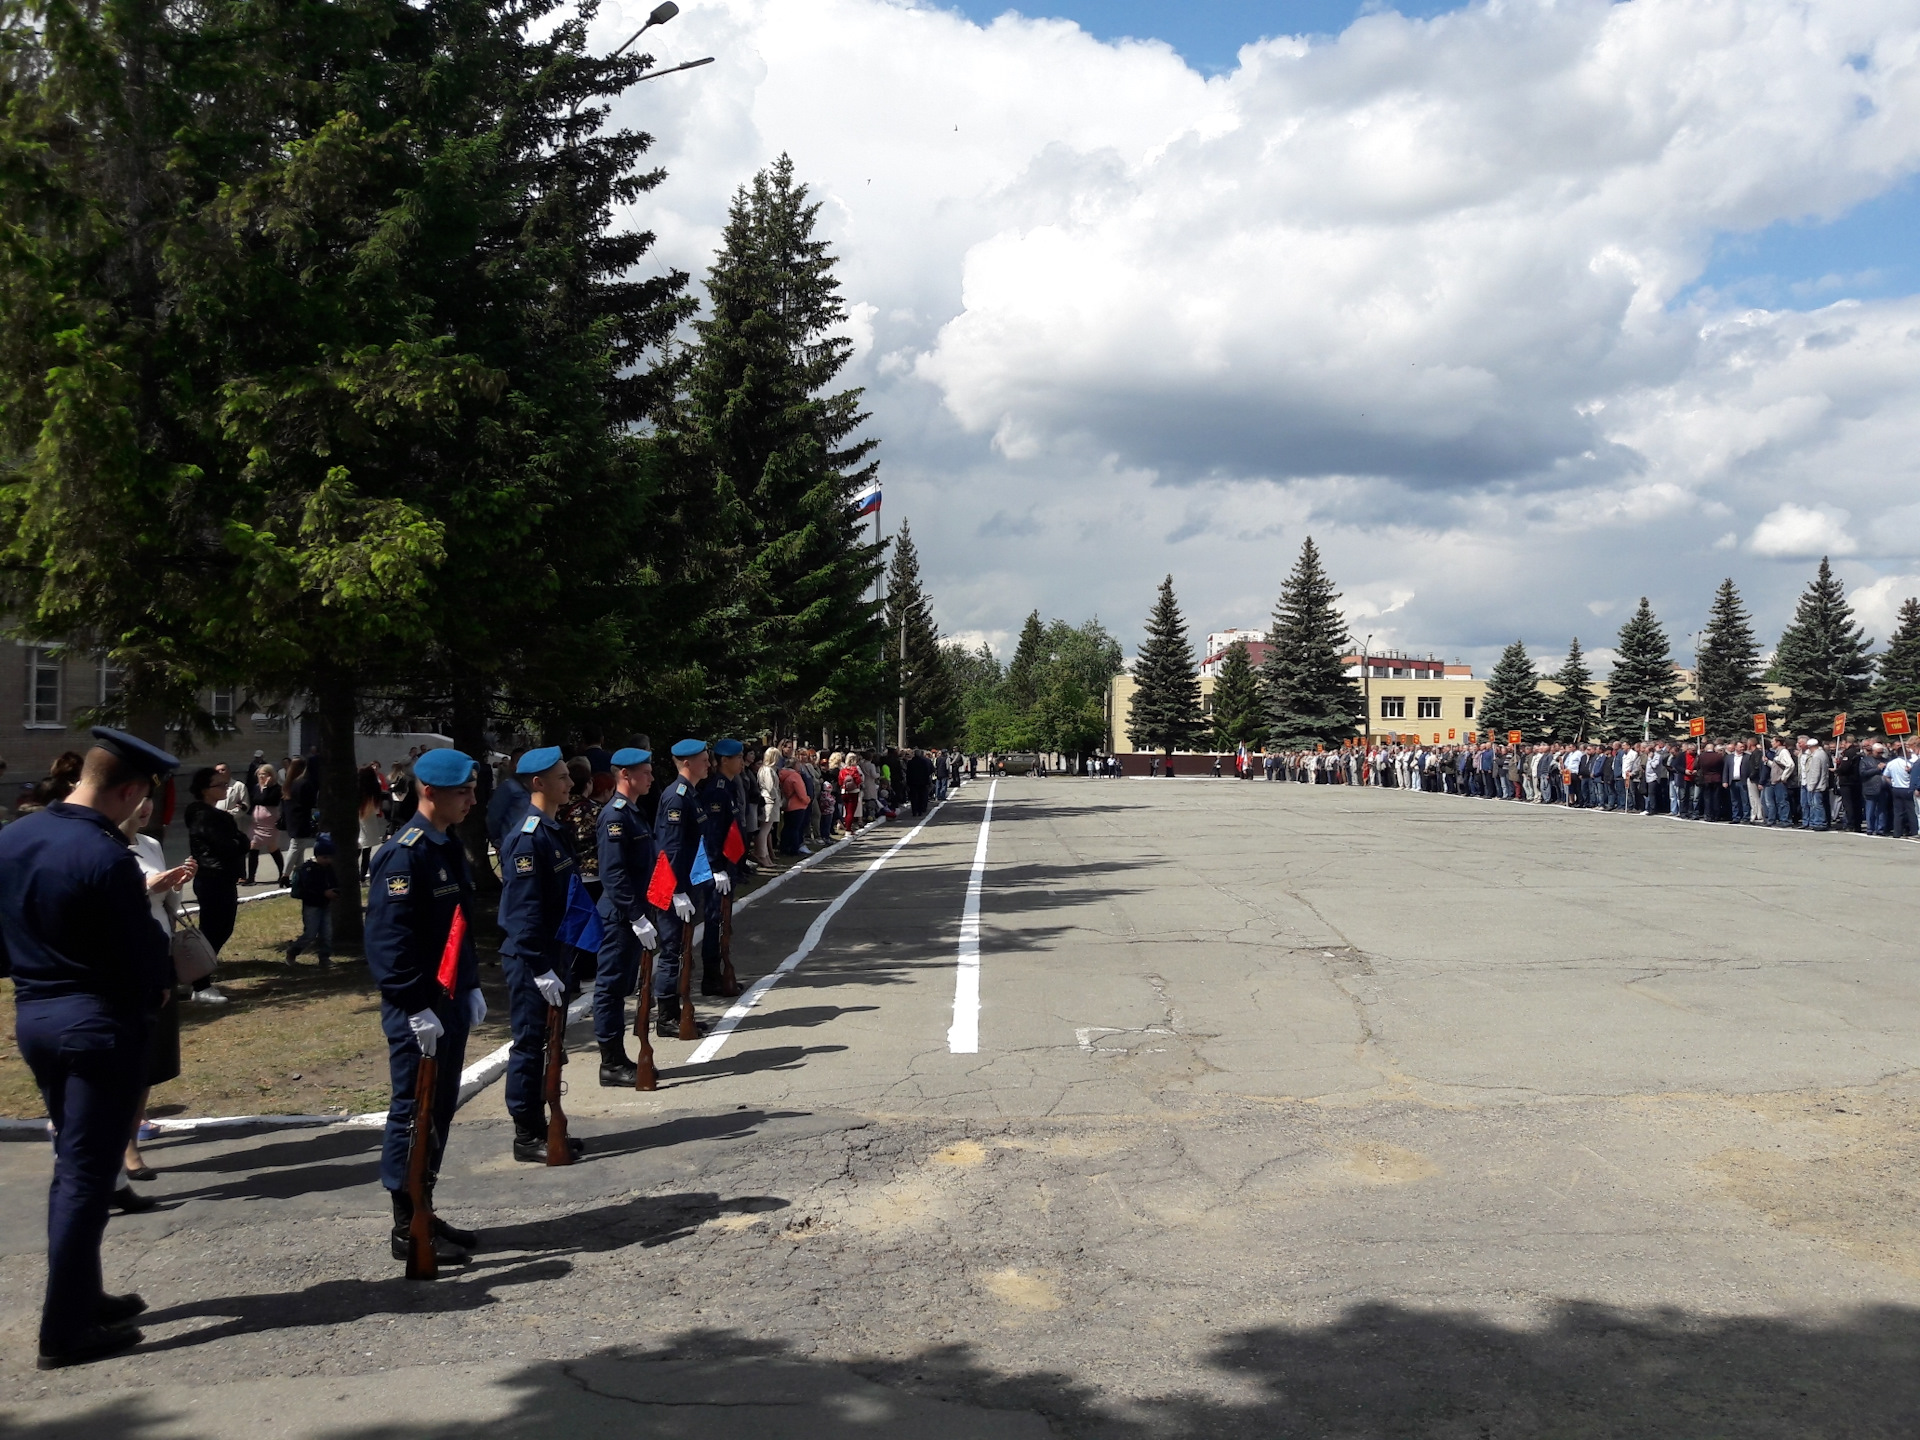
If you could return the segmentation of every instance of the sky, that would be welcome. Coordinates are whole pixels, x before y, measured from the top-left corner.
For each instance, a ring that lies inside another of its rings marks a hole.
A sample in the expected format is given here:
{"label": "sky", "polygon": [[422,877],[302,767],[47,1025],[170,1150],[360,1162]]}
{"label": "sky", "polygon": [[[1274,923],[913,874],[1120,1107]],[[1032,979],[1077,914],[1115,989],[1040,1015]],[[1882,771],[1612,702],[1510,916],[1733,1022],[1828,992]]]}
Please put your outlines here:
{"label": "sky", "polygon": [[[1132,650],[1161,577],[1170,573],[1193,633],[1264,624],[1305,535],[1323,550],[1357,637],[1487,667],[1517,637],[1550,669],[1574,635],[1601,660],[1642,594],[1664,620],[1684,664],[1717,582],[1734,577],[1770,647],[1822,555],[1830,555],[1876,639],[1920,574],[1920,7],[1907,0],[1502,0],[1459,7],[1326,0],[946,6],[902,0],[685,0],[681,16],[646,38],[661,65],[713,54],[716,64],[634,87],[614,118],[652,133],[668,178],[621,219],[658,235],[657,262],[704,275],[733,191],[783,151],[821,204],[818,226],[837,254],[855,360],[881,457],[886,531],[910,522],[942,630],[1007,651],[1026,613],[1103,620]],[[628,0],[602,10],[593,39],[611,50],[650,6]]]}

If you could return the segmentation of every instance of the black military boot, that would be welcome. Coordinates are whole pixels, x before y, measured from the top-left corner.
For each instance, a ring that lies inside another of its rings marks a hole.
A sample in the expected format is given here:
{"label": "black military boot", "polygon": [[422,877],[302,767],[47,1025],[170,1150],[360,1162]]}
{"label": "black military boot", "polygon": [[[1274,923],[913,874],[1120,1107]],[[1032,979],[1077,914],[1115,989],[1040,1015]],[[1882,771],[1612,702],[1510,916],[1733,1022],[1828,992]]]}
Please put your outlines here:
{"label": "black military boot", "polygon": [[724,971],[719,968],[709,971],[703,971],[700,992],[703,997],[732,999],[743,993],[744,987],[736,983],[729,986],[724,977]]}
{"label": "black military boot", "polygon": [[[411,1248],[410,1229],[413,1213],[412,1197],[404,1190],[391,1192],[394,1223],[391,1235],[391,1252],[394,1259],[405,1261],[409,1258]],[[440,1233],[440,1226],[436,1223],[433,1236],[433,1248],[436,1261],[440,1264],[464,1264],[469,1258],[467,1250]]]}
{"label": "black military boot", "polygon": [[[680,1031],[680,1000],[677,994],[659,998],[656,1026],[656,1035],[662,1038],[678,1039]],[[705,1036],[708,1028],[706,1024],[696,1019],[694,1027],[696,1036]]]}
{"label": "black military boot", "polygon": [[637,1066],[625,1054],[623,1039],[600,1042],[601,1063],[599,1071],[599,1084],[604,1087],[632,1088],[637,1074]]}
{"label": "black military boot", "polygon": [[433,1233],[437,1239],[443,1239],[467,1251],[477,1250],[480,1245],[480,1238],[477,1232],[452,1225],[442,1217],[433,1201],[433,1185],[428,1186],[429,1207],[434,1209]]}
{"label": "black military boot", "polygon": [[[545,1119],[523,1120],[516,1118],[512,1154],[516,1161],[545,1164],[548,1159]],[[584,1141],[569,1135],[567,1143],[571,1154],[576,1159],[585,1153]]]}

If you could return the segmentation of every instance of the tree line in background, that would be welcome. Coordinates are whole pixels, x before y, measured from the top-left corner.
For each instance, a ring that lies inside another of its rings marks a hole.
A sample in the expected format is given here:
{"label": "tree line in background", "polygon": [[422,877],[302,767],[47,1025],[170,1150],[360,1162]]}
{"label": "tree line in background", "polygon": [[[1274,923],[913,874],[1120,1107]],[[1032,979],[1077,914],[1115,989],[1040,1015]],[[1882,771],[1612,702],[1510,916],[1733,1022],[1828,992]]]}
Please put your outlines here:
{"label": "tree line in background", "polygon": [[0,615],[20,634],[98,652],[125,677],[118,696],[93,716],[159,738],[213,730],[199,697],[232,686],[263,702],[310,696],[325,751],[323,824],[352,851],[355,725],[384,717],[423,720],[475,755],[517,734],[553,741],[645,727],[661,733],[862,731],[902,684],[875,589],[885,547],[867,540],[852,497],[875,473],[857,390],[833,388],[851,353],[831,253],[815,233],[817,211],[785,156],[736,194],[699,310],[682,272],[647,273],[654,236],[612,223],[665,177],[645,164],[649,135],[607,127],[608,102],[646,74],[651,57],[596,58],[585,46],[593,4],[341,0],[322,8],[279,0],[73,7],[0,0]]}
{"label": "tree line in background", "polygon": [[1096,617],[1076,625],[1057,619],[1042,622],[1037,610],[1027,616],[1010,660],[1003,666],[984,642],[972,650],[950,643],[945,652],[960,695],[963,720],[958,740],[969,751],[979,753],[1056,753],[1067,757],[1076,770],[1083,770],[1088,757],[1106,747],[1107,697],[1112,679],[1124,669],[1122,646]]}
{"label": "tree line in background", "polygon": [[[1825,733],[1842,713],[1856,732],[1878,730],[1881,711],[1920,711],[1920,597],[1905,600],[1886,651],[1876,657],[1825,557],[1767,665],[1761,665],[1760,648],[1733,580],[1724,580],[1713,597],[1707,625],[1696,638],[1695,702],[1688,708],[1668,637],[1645,597],[1619,631],[1603,702],[1577,636],[1558,670],[1541,677],[1521,640],[1507,646],[1490,674],[1476,724],[1499,738],[1518,730],[1524,742],[1669,738],[1684,732],[1692,715],[1704,716],[1708,735],[1724,739],[1753,732],[1753,716],[1765,713],[1772,729]],[[1203,714],[1200,675],[1169,575],[1159,588],[1133,670],[1135,688],[1127,724],[1129,739],[1141,750],[1234,749],[1242,744],[1280,750],[1342,743],[1367,730],[1362,688],[1346,670],[1355,646],[1337,604],[1339,597],[1310,536],[1280,590],[1262,663],[1254,668],[1244,642],[1228,647],[1215,678],[1210,714]],[[1783,701],[1770,698],[1769,685],[1786,692]]]}

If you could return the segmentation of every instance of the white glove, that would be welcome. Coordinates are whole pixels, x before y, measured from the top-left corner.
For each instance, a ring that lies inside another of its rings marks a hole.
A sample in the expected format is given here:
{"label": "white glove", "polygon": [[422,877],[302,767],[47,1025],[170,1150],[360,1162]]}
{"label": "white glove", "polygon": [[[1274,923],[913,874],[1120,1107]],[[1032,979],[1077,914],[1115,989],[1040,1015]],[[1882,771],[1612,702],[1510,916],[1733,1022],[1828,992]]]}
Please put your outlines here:
{"label": "white glove", "polygon": [[676,893],[672,899],[672,908],[683,922],[692,921],[696,913],[691,899],[684,893]]}
{"label": "white glove", "polygon": [[534,983],[541,994],[550,1006],[558,1008],[564,1004],[565,990],[563,983],[555,972],[550,971],[536,977]]}
{"label": "white glove", "polygon": [[426,1009],[409,1016],[409,1023],[422,1056],[430,1058],[435,1056],[438,1038],[444,1033],[444,1027],[432,1010]]}
{"label": "white glove", "polygon": [[714,871],[713,882],[718,895],[725,896],[730,894],[732,887],[731,875],[725,871]]}
{"label": "white glove", "polygon": [[476,1026],[484,1021],[488,1013],[487,1006],[481,991],[477,987],[469,993],[469,1014],[470,1026]]}
{"label": "white glove", "polygon": [[650,921],[643,917],[631,923],[631,930],[645,949],[654,950],[658,949],[658,939],[656,930]]}

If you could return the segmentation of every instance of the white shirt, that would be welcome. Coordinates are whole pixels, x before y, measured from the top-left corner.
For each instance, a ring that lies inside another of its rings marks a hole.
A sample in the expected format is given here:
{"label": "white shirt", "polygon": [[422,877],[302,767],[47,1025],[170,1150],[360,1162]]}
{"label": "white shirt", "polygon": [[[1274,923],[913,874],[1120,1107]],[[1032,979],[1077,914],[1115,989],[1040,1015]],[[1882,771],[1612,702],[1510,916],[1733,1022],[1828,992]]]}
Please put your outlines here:
{"label": "white shirt", "polygon": [[[151,836],[140,834],[133,838],[132,849],[144,875],[148,879],[165,872],[169,869],[159,842]],[[171,936],[173,926],[170,908],[178,903],[178,892],[170,891],[155,892],[149,891],[148,898],[154,919],[164,932]]]}

